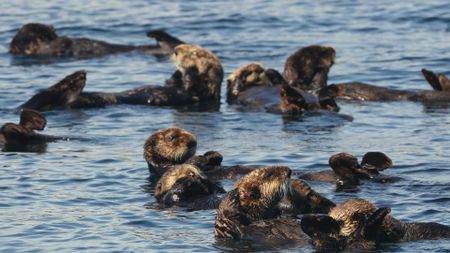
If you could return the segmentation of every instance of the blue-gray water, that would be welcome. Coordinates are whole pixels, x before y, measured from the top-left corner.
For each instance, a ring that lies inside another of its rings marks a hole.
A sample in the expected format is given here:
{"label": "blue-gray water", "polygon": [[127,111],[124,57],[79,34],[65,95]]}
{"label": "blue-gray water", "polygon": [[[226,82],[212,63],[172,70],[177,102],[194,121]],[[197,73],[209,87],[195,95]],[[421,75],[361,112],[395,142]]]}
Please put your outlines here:
{"label": "blue-gray water", "polygon": [[[308,117],[291,120],[261,112],[240,112],[222,100],[219,111],[192,111],[181,109],[123,105],[89,110],[65,110],[45,112],[48,122],[45,134],[79,137],[86,139],[49,143],[45,153],[0,153],[0,252],[65,252],[74,251],[97,252],[189,251],[204,252],[240,249],[265,250],[257,245],[223,244],[213,236],[214,210],[191,212],[176,209],[160,210],[152,208],[154,199],[149,190],[148,171],[142,156],[142,147],[146,137],[156,129],[173,126],[186,128],[198,136],[200,153],[210,150],[219,150],[224,156],[224,164],[285,164],[296,170],[313,171],[328,169],[327,159],[336,152],[349,152],[361,157],[366,151],[383,151],[393,159],[395,166],[385,173],[403,178],[401,182],[385,185],[365,183],[357,193],[335,193],[333,185],[313,183],[314,188],[337,203],[352,197],[363,197],[381,206],[390,206],[395,217],[410,221],[432,221],[450,225],[450,108],[446,105],[430,106],[409,102],[379,103],[358,103],[340,102],[341,112],[355,117],[353,122],[327,117]],[[28,22],[40,22],[54,25],[60,35],[95,38],[113,42],[136,44],[153,43],[144,35],[147,30],[163,28],[185,41],[199,44],[214,51],[222,62],[227,75],[242,65],[255,61],[282,71],[286,58],[298,48],[312,44],[332,45],[337,51],[337,62],[331,70],[329,83],[356,80],[402,89],[430,89],[419,71],[423,67],[450,75],[450,3],[446,1],[314,1],[310,3],[287,1],[215,1],[175,1],[169,2],[137,1],[24,1],[1,1],[0,30],[0,124],[18,121],[18,116],[11,109],[22,103],[38,90],[53,84],[74,71],[82,69],[88,70],[87,91],[117,91],[149,84],[162,84],[175,69],[169,60],[133,53],[90,59],[26,62],[15,59],[8,54],[8,44],[18,28]],[[389,245],[382,248],[387,252],[450,252],[450,240],[438,240]],[[311,247],[298,249],[311,253]]]}

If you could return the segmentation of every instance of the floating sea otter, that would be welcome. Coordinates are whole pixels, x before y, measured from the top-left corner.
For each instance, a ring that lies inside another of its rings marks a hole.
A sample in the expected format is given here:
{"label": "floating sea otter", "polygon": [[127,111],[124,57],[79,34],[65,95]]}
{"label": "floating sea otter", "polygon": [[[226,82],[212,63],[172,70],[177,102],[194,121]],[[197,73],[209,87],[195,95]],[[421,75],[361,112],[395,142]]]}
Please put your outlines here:
{"label": "floating sea otter", "polygon": [[165,206],[170,206],[175,205],[188,207],[190,210],[211,209],[217,208],[222,197],[218,194],[225,193],[225,190],[219,185],[209,180],[199,168],[190,164],[182,164],[180,165],[174,165],[164,173],[157,183],[155,191],[155,197],[157,201]]}
{"label": "floating sea otter", "polygon": [[67,138],[47,135],[41,134],[34,132],[34,130],[43,130],[45,127],[47,122],[44,116],[38,112],[34,110],[28,109],[22,109],[20,116],[20,120],[19,124],[13,123],[5,123],[0,129],[0,145],[4,145],[3,151],[28,151],[41,150],[39,145],[58,140],[65,139]]}
{"label": "floating sea otter", "polygon": [[147,36],[157,39],[158,45],[143,45],[139,46],[112,44],[102,41],[83,38],[71,38],[65,36],[61,37],[57,35],[55,30],[52,26],[36,23],[30,23],[21,27],[12,40],[10,44],[10,52],[17,55],[38,56],[77,57],[98,56],[116,53],[134,51],[141,51],[146,53],[159,54],[164,54],[168,55],[173,52],[173,48],[180,44],[185,43],[180,40],[162,31],[152,31],[147,33]]}
{"label": "floating sea otter", "polygon": [[[195,156],[197,141],[195,135],[181,128],[167,128],[156,131],[148,137],[144,145],[144,157],[147,162],[150,173],[159,177],[163,175],[174,166],[182,164],[192,164],[201,169],[206,178],[210,180],[235,179],[243,176],[259,168],[263,166],[243,166],[239,165],[231,166],[225,166],[221,165],[222,157],[217,151],[208,151],[203,155]],[[297,179],[292,181],[292,190],[286,198],[287,204],[283,210],[292,213],[327,213],[335,204],[312,189],[302,180]]]}
{"label": "floating sea otter", "polygon": [[230,75],[227,80],[227,101],[231,104],[238,104],[247,108],[257,109],[264,108],[269,112],[285,114],[300,114],[305,112],[328,111],[338,112],[339,108],[335,102],[333,94],[334,86],[325,86],[319,91],[317,96],[298,87],[288,84],[278,71],[271,69],[265,69],[263,65],[254,63],[242,67]]}
{"label": "floating sea otter", "polygon": [[336,89],[332,92],[338,99],[371,101],[392,101],[405,100],[427,102],[450,102],[450,81],[445,75],[441,74],[436,75],[435,73],[426,69],[422,69],[422,74],[434,90],[400,90],[387,88],[359,82],[352,82],[335,84]]}
{"label": "floating sea otter", "polygon": [[333,171],[325,171],[306,173],[300,176],[301,179],[307,180],[327,182],[335,182],[337,186],[338,190],[353,188],[357,186],[360,182],[360,180],[370,180],[370,181],[383,183],[388,182],[395,182],[400,178],[381,175],[380,172],[392,166],[392,161],[388,156],[381,152],[369,152],[364,155],[360,164],[355,156],[345,153],[339,153],[330,157],[329,164]]}
{"label": "floating sea otter", "polygon": [[219,60],[216,56],[207,50],[197,45],[193,45],[181,44],[175,48],[172,58],[174,59],[177,69],[170,79],[167,80],[164,86],[145,86],[116,93],[94,92],[81,92],[84,87],[86,79],[86,73],[83,71],[79,71],[65,78],[57,84],[35,95],[31,99],[19,107],[39,110],[47,110],[55,106],[77,108],[83,108],[102,107],[107,105],[120,104],[136,104],[158,106],[171,106],[192,104],[194,103],[212,101],[219,101],[220,97],[220,89],[223,76],[223,70]]}
{"label": "floating sea otter", "polygon": [[397,220],[389,215],[391,209],[387,208],[376,208],[373,204],[366,200],[362,199],[350,199],[332,209],[328,216],[309,215],[302,218],[302,228],[312,239],[313,243],[317,249],[325,251],[334,251],[348,249],[365,250],[374,249],[381,243],[386,243],[404,242],[422,240],[430,240],[444,238],[450,238],[450,227],[437,223],[407,223]]}

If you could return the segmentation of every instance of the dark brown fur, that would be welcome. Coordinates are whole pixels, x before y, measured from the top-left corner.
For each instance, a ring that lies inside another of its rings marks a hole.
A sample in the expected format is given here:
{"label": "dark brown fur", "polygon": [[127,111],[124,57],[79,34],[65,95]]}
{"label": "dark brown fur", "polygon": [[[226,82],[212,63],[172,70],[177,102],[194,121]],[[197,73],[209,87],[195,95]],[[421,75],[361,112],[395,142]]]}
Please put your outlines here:
{"label": "dark brown fur", "polygon": [[280,215],[280,211],[278,205],[290,188],[290,180],[291,170],[286,167],[269,167],[252,171],[237,182],[235,189],[227,193],[218,208],[215,224],[215,233],[216,237],[239,239],[245,238],[244,228],[252,223],[262,220],[275,218]]}
{"label": "dark brown fur", "polygon": [[[44,105],[61,105],[76,108],[83,108],[102,107],[107,105],[120,104],[135,104],[159,106],[170,106],[194,104],[195,103],[213,101],[218,102],[220,98],[220,89],[223,76],[223,70],[220,62],[215,55],[199,46],[183,44],[176,47],[173,55],[177,69],[170,79],[166,81],[166,86],[146,86],[117,93],[93,92],[85,92],[79,93],[84,86],[68,86],[77,88],[77,91],[69,90],[70,100],[66,98],[67,93],[61,93],[64,91],[56,90],[55,94],[51,93],[51,96],[47,93],[40,92],[22,106],[39,110],[43,110]],[[68,76],[61,82],[66,82],[70,76]],[[84,82],[86,73],[84,72]]]}
{"label": "dark brown fur", "polygon": [[319,92],[319,96],[314,95],[294,86],[289,85],[277,71],[273,69],[266,69],[260,64],[250,64],[242,67],[229,76],[227,83],[227,101],[230,103],[237,103],[251,109],[255,109],[265,107],[268,112],[287,114],[301,114],[305,112],[318,111],[323,109],[329,111],[338,111],[339,109],[333,98],[333,92],[334,86],[323,87],[327,91]]}
{"label": "dark brown fur", "polygon": [[[339,222],[340,226],[340,234],[351,238],[360,231],[364,231],[366,237],[375,242],[376,244],[386,242],[401,242],[421,240],[427,240],[443,238],[450,238],[450,227],[448,226],[436,223],[404,223],[388,215],[390,210],[387,208],[376,208],[371,202],[361,199],[350,199],[331,210],[329,214],[330,217]],[[381,218],[375,226],[370,228],[370,232],[366,230],[367,224],[360,217],[374,217]],[[380,210],[384,210],[384,212],[380,214]]]}
{"label": "dark brown fur", "polygon": [[61,139],[64,138],[53,136],[40,134],[33,131],[34,130],[43,130],[45,127],[47,122],[44,116],[38,112],[34,110],[28,109],[22,109],[21,111],[20,120],[19,124],[13,123],[5,123],[0,129],[0,144],[4,144],[4,151],[10,151],[21,150],[26,151],[28,150],[32,151],[34,147],[30,147],[27,145],[37,145]]}
{"label": "dark brown fur", "polygon": [[336,84],[337,90],[336,98],[341,99],[350,100],[373,101],[392,101],[405,100],[427,102],[450,102],[450,82],[446,76],[441,74],[437,75],[426,69],[422,69],[422,73],[427,81],[432,86],[433,90],[402,90],[394,89],[358,82],[352,82]]}
{"label": "dark brown fur", "polygon": [[324,88],[327,84],[328,73],[334,62],[336,54],[335,50],[331,47],[327,47],[316,45],[305,47],[300,49],[290,56],[286,61],[283,75],[288,84],[293,87],[299,88],[307,92],[318,93],[320,89]]}
{"label": "dark brown fur", "polygon": [[380,175],[380,172],[392,166],[392,160],[382,152],[368,152],[363,156],[361,164],[360,164],[355,156],[345,153],[339,153],[330,157],[329,164],[333,171],[323,171],[311,173],[307,173],[300,176],[301,179],[307,180],[327,182],[336,182],[338,190],[347,189],[351,189],[357,186],[360,182],[360,180],[370,180],[374,182],[386,183],[387,182],[394,182],[400,179],[399,178]]}
{"label": "dark brown fur", "polygon": [[91,56],[99,56],[109,54],[139,50],[147,53],[160,54],[168,54],[172,53],[174,47],[183,43],[183,42],[162,31],[154,31],[147,33],[147,36],[155,38],[158,42],[158,45],[150,45],[138,46],[113,44],[102,41],[83,38],[58,37],[55,30],[52,26],[36,23],[30,23],[21,27],[10,43],[10,51],[12,54],[32,56],[82,57]]}

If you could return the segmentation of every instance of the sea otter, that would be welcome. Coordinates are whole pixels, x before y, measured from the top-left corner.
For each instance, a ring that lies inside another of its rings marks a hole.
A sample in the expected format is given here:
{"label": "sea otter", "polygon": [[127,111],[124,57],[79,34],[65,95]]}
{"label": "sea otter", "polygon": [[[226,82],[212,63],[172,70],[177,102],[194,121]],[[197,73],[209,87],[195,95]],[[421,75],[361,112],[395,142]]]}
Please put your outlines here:
{"label": "sea otter", "polygon": [[158,181],[155,190],[155,197],[157,201],[165,206],[170,206],[175,205],[188,207],[191,210],[210,209],[214,209],[218,207],[221,198],[218,194],[226,192],[220,185],[209,180],[199,168],[190,164],[182,164],[180,165],[175,165],[166,171]]}
{"label": "sea otter", "polygon": [[31,151],[35,150],[35,146],[58,140],[65,139],[64,137],[60,137],[41,134],[34,132],[34,130],[42,130],[45,128],[47,121],[43,115],[38,112],[34,110],[28,109],[22,109],[21,111],[19,124],[13,123],[5,123],[0,129],[0,145],[4,145],[3,151]]}
{"label": "sea otter", "polygon": [[353,215],[349,215],[343,219],[336,219],[331,216],[325,215],[305,215],[301,221],[301,228],[310,238],[316,250],[327,252],[344,251],[348,250],[356,252],[374,250],[378,247],[379,243],[377,236],[378,231],[381,229],[383,221],[390,211],[388,208],[381,208],[365,215],[361,213],[352,212]]}
{"label": "sea otter", "polygon": [[336,55],[335,48],[317,45],[311,45],[298,50],[286,59],[283,75],[288,84],[293,87],[298,88],[307,92],[317,94],[323,88],[327,86],[328,72],[334,63]]}
{"label": "sea otter", "polygon": [[40,56],[75,57],[99,56],[116,53],[134,51],[141,51],[146,53],[159,54],[164,54],[168,55],[172,53],[174,47],[184,43],[180,40],[160,30],[148,32],[147,36],[157,39],[158,45],[147,45],[135,46],[129,45],[113,44],[102,41],[83,38],[72,38],[64,36],[62,37],[58,36],[55,30],[52,26],[38,23],[29,23],[20,28],[10,43],[10,52],[15,55]]}
{"label": "sea otter", "polygon": [[344,248],[351,248],[372,249],[380,243],[391,243],[446,238],[450,238],[450,227],[437,223],[407,223],[397,220],[389,215],[391,209],[387,208],[376,208],[373,204],[366,200],[357,198],[348,200],[332,209],[328,216],[319,216],[315,215],[302,218],[302,229],[313,239],[313,243],[322,250],[341,250]]}
{"label": "sea otter", "polygon": [[290,179],[291,171],[288,167],[275,166],[255,170],[244,176],[236,183],[235,188],[226,194],[219,206],[215,220],[215,225],[214,232],[216,237],[236,239],[247,239],[251,237],[252,227],[259,221],[280,217],[281,211],[278,206],[280,202],[284,197],[286,193],[290,191]]}
{"label": "sea otter", "polygon": [[67,76],[56,84],[44,90],[39,91],[39,93],[35,95],[26,102],[18,107],[21,108],[25,108],[37,110],[41,111],[55,109],[53,108],[69,107],[76,101],[83,89],[85,85],[86,79],[86,71],[81,70]]}
{"label": "sea otter", "polygon": [[[170,79],[167,80],[165,86],[145,86],[116,93],[94,92],[79,92],[84,87],[71,81],[71,76],[66,77],[61,83],[66,83],[62,88],[57,90],[57,95],[49,97],[41,92],[19,107],[39,110],[44,110],[43,105],[52,104],[56,104],[74,108],[90,108],[116,104],[136,104],[158,106],[171,106],[192,104],[202,102],[214,101],[218,102],[220,98],[220,89],[223,76],[223,69],[220,62],[216,56],[207,50],[197,45],[182,44],[176,47],[172,55],[177,69]],[[71,99],[60,99],[61,96],[65,98],[69,94]],[[85,82],[86,72],[83,77]]]}
{"label": "sea otter", "polygon": [[386,183],[387,182],[395,182],[400,178],[381,175],[380,172],[392,166],[392,161],[388,156],[381,152],[367,152],[363,157],[360,165],[356,156],[346,153],[339,153],[331,156],[328,162],[333,171],[324,171],[302,174],[299,178],[306,180],[326,182],[335,182],[338,190],[355,188],[360,182],[360,180],[370,180],[374,182]]}
{"label": "sea otter", "polygon": [[288,84],[281,74],[277,71],[273,69],[265,69],[262,64],[253,63],[243,66],[229,76],[227,80],[227,102],[231,104],[238,104],[246,108],[257,109],[264,108],[269,112],[283,114],[301,114],[305,112],[314,112],[320,110],[338,112],[339,108],[333,98],[333,92],[334,86],[327,86],[318,91],[318,96],[307,92],[297,87]]}
{"label": "sea otter", "polygon": [[333,91],[337,99],[371,101],[393,101],[404,100],[424,102],[450,102],[450,82],[446,76],[442,74],[437,75],[426,69],[422,69],[422,73],[427,81],[432,86],[433,90],[402,90],[394,89],[358,82],[352,82],[335,84],[336,90]]}

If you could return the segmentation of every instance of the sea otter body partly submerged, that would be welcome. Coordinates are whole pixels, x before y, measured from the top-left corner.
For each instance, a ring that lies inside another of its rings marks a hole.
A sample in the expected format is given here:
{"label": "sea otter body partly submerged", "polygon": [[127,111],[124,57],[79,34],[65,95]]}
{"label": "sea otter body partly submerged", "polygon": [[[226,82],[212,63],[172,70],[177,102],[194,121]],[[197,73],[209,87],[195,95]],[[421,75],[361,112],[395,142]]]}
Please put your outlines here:
{"label": "sea otter body partly submerged", "polygon": [[51,26],[38,23],[30,23],[21,27],[12,40],[10,44],[10,52],[17,55],[36,56],[78,57],[85,57],[98,56],[116,53],[134,51],[138,51],[155,54],[164,54],[168,55],[172,53],[175,46],[183,43],[182,41],[162,31],[156,31],[148,32],[147,36],[154,38],[158,41],[158,45],[144,45],[138,46],[113,44],[102,41],[83,38],[71,38],[65,36],[61,37],[57,35],[55,29]]}
{"label": "sea otter body partly submerged", "polygon": [[[170,79],[167,80],[165,86],[145,86],[116,93],[96,92],[81,92],[84,87],[86,76],[85,71],[80,71],[68,76],[56,85],[58,89],[51,87],[47,90],[41,91],[19,107],[39,110],[45,110],[55,106],[77,108],[83,108],[102,107],[107,105],[120,104],[135,104],[159,106],[170,106],[191,104],[200,102],[217,101],[220,99],[220,89],[223,76],[223,70],[219,60],[216,56],[207,50],[197,45],[191,45],[183,44],[176,47],[174,51],[173,56],[177,69]],[[52,96],[47,95],[50,90]]]}
{"label": "sea otter body partly submerged", "polygon": [[64,137],[60,137],[48,135],[40,134],[33,131],[36,130],[40,131],[44,129],[46,125],[47,121],[43,115],[38,112],[34,110],[28,109],[22,109],[20,115],[20,120],[19,124],[13,123],[5,123],[0,129],[0,145],[4,146],[3,151],[32,151],[36,150],[35,146],[58,140],[65,139]]}
{"label": "sea otter body partly submerged", "polygon": [[194,165],[188,164],[182,164],[180,165],[175,165],[166,171],[158,181],[155,190],[155,197],[157,201],[166,207],[176,205],[186,207],[191,210],[208,209],[213,209],[217,208],[220,202],[221,198],[220,194],[226,191],[219,185],[211,181],[207,177],[199,168]]}
{"label": "sea otter body partly submerged", "polygon": [[373,204],[366,200],[362,199],[351,199],[338,205],[330,211],[328,216],[313,215],[302,218],[302,228],[312,239],[314,244],[318,249],[331,251],[342,250],[347,248],[365,250],[376,248],[381,243],[389,243],[446,238],[450,238],[450,227],[448,226],[436,223],[407,223],[399,221],[389,215],[391,209],[387,208],[376,208]]}
{"label": "sea otter body partly submerged", "polygon": [[402,90],[394,89],[358,82],[352,82],[335,84],[336,90],[335,89],[336,98],[340,99],[349,100],[376,101],[395,101],[404,100],[426,102],[450,102],[450,80],[444,75],[440,74],[436,74],[426,69],[422,69],[422,73],[427,81],[432,86],[433,90]]}
{"label": "sea otter body partly submerged", "polygon": [[381,152],[367,152],[363,157],[361,163],[359,163],[357,158],[351,154],[343,153],[339,153],[331,156],[328,162],[330,167],[332,168],[332,171],[322,171],[302,174],[299,178],[306,180],[336,183],[338,190],[345,189],[351,189],[359,185],[361,180],[368,180],[381,183],[392,182],[398,181],[400,178],[381,175],[380,172],[392,166],[392,161],[388,156]]}
{"label": "sea otter body partly submerged", "polygon": [[333,86],[329,86],[322,88],[326,91],[320,91],[318,96],[307,92],[297,87],[289,85],[280,73],[273,69],[265,69],[263,65],[254,63],[243,66],[229,76],[227,80],[227,101],[231,104],[238,104],[244,108],[255,109],[265,108],[268,112],[284,114],[301,114],[305,112],[330,111],[337,112],[339,109],[333,98]]}

